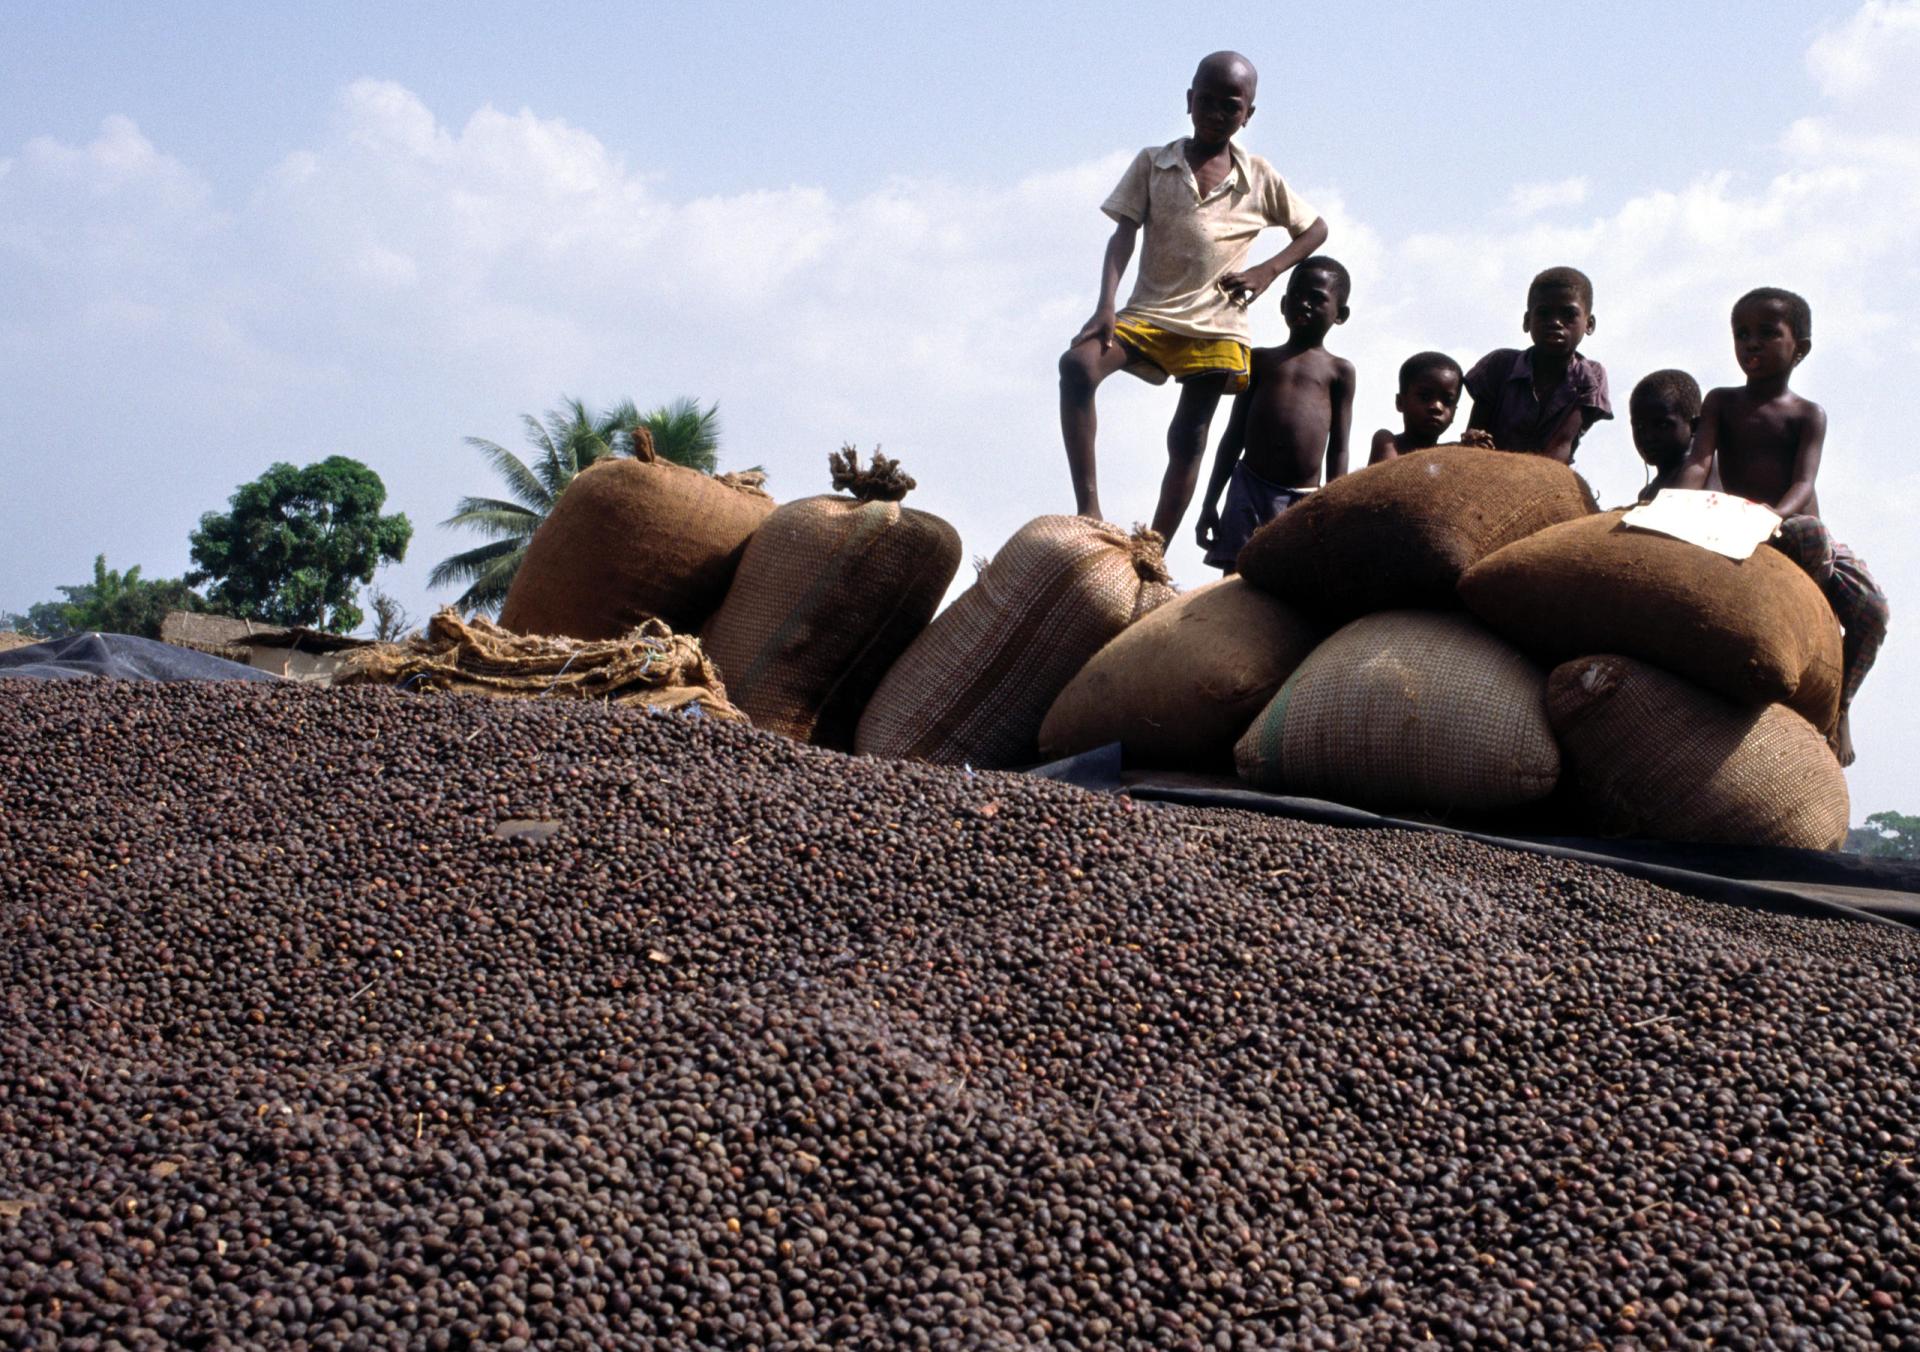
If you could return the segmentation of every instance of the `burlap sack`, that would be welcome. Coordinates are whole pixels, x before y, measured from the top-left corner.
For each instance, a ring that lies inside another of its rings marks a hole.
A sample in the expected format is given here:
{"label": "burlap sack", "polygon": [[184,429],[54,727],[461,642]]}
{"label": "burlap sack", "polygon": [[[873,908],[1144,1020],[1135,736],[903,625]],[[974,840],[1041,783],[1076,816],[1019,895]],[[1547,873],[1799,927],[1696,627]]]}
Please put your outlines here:
{"label": "burlap sack", "polygon": [[635,456],[602,460],[576,476],[532,538],[501,613],[500,624],[517,633],[563,635],[583,639],[617,638],[648,618],[659,617],[678,632],[695,632],[720,604],[749,537],[775,507],[756,472],[715,477],[658,459],[644,427],[634,430]]}
{"label": "burlap sack", "polygon": [[1399,610],[1364,617],[1345,626],[1313,651],[1236,744],[1236,763],[1240,776],[1257,787],[1366,806],[1468,812],[1511,807],[1543,799],[1554,790],[1560,771],[1559,754],[1544,713],[1544,673],[1520,653],[1464,614]]}
{"label": "burlap sack", "polygon": [[1322,637],[1321,631],[1284,603],[1231,576],[1175,598],[1110,640],[1080,671],[1055,700],[1038,734],[1040,753],[1051,760],[1119,741],[1127,762],[1198,770],[1231,769],[1235,741]]}
{"label": "burlap sack", "polygon": [[1090,657],[1128,625],[1171,598],[1159,535],[1142,529],[1130,536],[1117,526],[1081,517],[1044,516],[1021,528],[966,591],[928,626],[883,680],[860,721],[855,745],[862,754],[1001,769],[1036,760],[1038,730],[1051,703]]}
{"label": "burlap sack", "polygon": [[1739,562],[1681,540],[1620,526],[1621,511],[1553,527],[1503,549],[1469,570],[1460,582],[1459,593],[1470,610],[1522,649],[1551,664],[1599,651],[1640,658],[1746,705],[1785,702],[1825,732],[1837,721],[1841,671],[1841,634],[1837,623],[1817,584],[1775,548],[1763,546]]}
{"label": "burlap sack", "polygon": [[1598,509],[1584,483],[1570,468],[1541,456],[1450,445],[1410,453],[1339,477],[1263,526],[1240,551],[1236,567],[1250,582],[1331,625],[1387,608],[1457,608],[1456,582],[1468,567],[1500,548],[1551,525],[1590,515]]}
{"label": "burlap sack", "polygon": [[1570,795],[1588,814],[1589,830],[1699,843],[1835,849],[1846,839],[1850,808],[1845,776],[1822,735],[1803,718],[1781,704],[1745,707],[1633,658],[1605,655],[1575,659],[1556,668],[1548,678],[1547,711],[1566,758]]}
{"label": "burlap sack", "polygon": [[851,447],[829,459],[833,486],[853,496],[814,496],[778,507],[752,537],[722,605],[702,631],[702,645],[719,666],[733,701],[758,726],[839,749],[850,749],[861,713],[881,679],[931,619],[958,567],[963,550],[957,533],[944,519],[899,505],[915,481],[877,453],[870,468],[861,470]]}
{"label": "burlap sack", "polygon": [[693,637],[673,634],[660,620],[649,620],[618,639],[590,641],[516,634],[479,617],[467,621],[450,607],[435,614],[424,634],[393,644],[378,644],[350,651],[333,680],[335,686],[362,684],[397,685],[410,692],[440,691],[517,698],[587,700],[670,711],[694,706],[707,715],[727,721],[744,721],[744,715],[729,703],[717,671]]}

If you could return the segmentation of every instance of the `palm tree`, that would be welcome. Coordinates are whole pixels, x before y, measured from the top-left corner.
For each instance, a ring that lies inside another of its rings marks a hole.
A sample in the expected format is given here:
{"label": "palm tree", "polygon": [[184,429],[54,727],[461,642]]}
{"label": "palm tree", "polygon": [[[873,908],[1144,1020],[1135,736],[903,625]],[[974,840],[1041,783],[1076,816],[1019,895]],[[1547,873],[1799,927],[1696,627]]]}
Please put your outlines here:
{"label": "palm tree", "polygon": [[[649,429],[655,451],[661,458],[710,474],[716,472],[718,461],[718,411],[716,402],[702,410],[696,400],[683,397],[669,405],[655,409],[636,420]],[[629,403],[623,406],[630,410],[633,406]]]}
{"label": "palm tree", "polygon": [[531,465],[500,444],[478,437],[466,438],[504,480],[510,500],[464,496],[443,525],[475,531],[491,537],[491,542],[443,559],[430,573],[429,586],[468,583],[454,604],[461,609],[497,615],[533,535],[575,475],[608,455],[631,454],[633,428],[647,426],[660,457],[710,473],[717,462],[717,404],[702,411],[694,400],[683,398],[643,416],[631,400],[625,400],[594,417],[580,399],[567,399],[542,420],[523,414],[526,437],[536,452]]}

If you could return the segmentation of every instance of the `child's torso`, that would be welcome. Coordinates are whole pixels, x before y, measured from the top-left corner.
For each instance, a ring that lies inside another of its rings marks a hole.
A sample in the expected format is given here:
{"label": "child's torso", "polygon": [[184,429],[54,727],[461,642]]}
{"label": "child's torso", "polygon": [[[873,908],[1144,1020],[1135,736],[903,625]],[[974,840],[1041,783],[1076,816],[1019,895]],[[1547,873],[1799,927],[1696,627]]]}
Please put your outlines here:
{"label": "child's torso", "polygon": [[1249,470],[1277,486],[1304,487],[1319,483],[1328,447],[1340,361],[1322,347],[1289,354],[1284,348],[1254,350],[1243,456]]}
{"label": "child's torso", "polygon": [[[1795,394],[1757,401],[1744,388],[1729,389],[1717,415],[1715,467],[1727,492],[1772,506],[1783,498],[1793,483],[1801,440],[1813,406]],[[1817,497],[1810,497],[1801,511],[1818,516]]]}

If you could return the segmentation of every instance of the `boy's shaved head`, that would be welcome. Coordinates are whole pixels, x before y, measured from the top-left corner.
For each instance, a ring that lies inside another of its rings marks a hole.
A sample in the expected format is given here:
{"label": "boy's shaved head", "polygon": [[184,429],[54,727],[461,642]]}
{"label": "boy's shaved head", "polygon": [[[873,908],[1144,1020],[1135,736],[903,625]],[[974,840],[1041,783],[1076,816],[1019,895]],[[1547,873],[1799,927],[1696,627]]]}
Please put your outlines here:
{"label": "boy's shaved head", "polygon": [[1233,51],[1224,50],[1210,54],[1201,60],[1193,78],[1196,87],[1210,79],[1231,84],[1244,90],[1250,99],[1257,89],[1257,70],[1244,55]]}
{"label": "boy's shaved head", "polygon": [[1341,304],[1345,305],[1350,301],[1351,289],[1350,273],[1345,266],[1333,258],[1323,255],[1312,255],[1296,266],[1294,277],[1302,277],[1317,272],[1325,276],[1338,294]]}
{"label": "boy's shaved head", "polygon": [[1591,313],[1593,306],[1593,289],[1591,281],[1585,273],[1575,268],[1563,266],[1546,269],[1535,276],[1528,289],[1529,305],[1538,293],[1547,290],[1569,290],[1575,293],[1584,307]]}
{"label": "boy's shaved head", "polygon": [[1692,419],[1699,416],[1702,405],[1702,395],[1697,382],[1686,372],[1676,369],[1664,369],[1652,373],[1642,379],[1634,388],[1630,397],[1630,406],[1652,400],[1671,408],[1685,418]]}
{"label": "boy's shaved head", "polygon": [[1811,314],[1809,302],[1796,293],[1778,287],[1761,287],[1748,292],[1737,301],[1734,307],[1735,311],[1751,303],[1776,305],[1782,308],[1785,313],[1790,331],[1797,340],[1811,341]]}
{"label": "boy's shaved head", "polygon": [[1464,374],[1458,362],[1448,354],[1436,351],[1423,351],[1408,358],[1401,366],[1399,372],[1399,392],[1404,394],[1416,379],[1431,372],[1450,374],[1458,382],[1464,380]]}

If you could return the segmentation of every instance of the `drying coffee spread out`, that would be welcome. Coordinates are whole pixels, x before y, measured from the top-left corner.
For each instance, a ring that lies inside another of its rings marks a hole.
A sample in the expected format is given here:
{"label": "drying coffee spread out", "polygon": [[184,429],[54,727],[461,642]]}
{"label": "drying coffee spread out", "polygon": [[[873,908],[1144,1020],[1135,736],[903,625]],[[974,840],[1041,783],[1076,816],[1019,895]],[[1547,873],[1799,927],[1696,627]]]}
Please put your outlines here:
{"label": "drying coffee spread out", "polygon": [[1150,808],[1025,777],[844,757],[730,722],[581,703],[251,684],[8,683],[0,695],[0,1341],[15,1346],[317,1346],[972,1345],[1762,1345],[1796,1339],[1892,1347],[1920,1336],[1914,1301],[1920,935],[1889,926],[1775,917],[1690,899],[1602,870],[1440,836],[1330,829],[1218,811]]}

